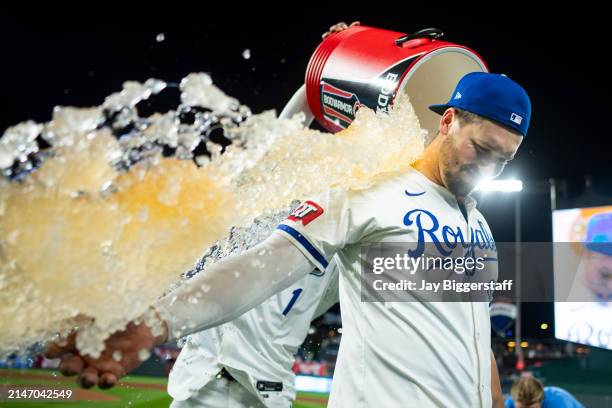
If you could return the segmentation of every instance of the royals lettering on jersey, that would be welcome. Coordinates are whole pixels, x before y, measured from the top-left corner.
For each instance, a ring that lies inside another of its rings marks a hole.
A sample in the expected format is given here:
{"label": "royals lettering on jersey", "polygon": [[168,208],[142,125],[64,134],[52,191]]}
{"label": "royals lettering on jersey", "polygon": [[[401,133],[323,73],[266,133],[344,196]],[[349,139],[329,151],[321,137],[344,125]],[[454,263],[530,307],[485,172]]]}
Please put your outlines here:
{"label": "royals lettering on jersey", "polygon": [[[441,226],[437,216],[431,212],[424,209],[417,208],[409,211],[405,214],[403,221],[405,226],[417,228],[417,238],[416,247],[408,251],[409,256],[417,258],[424,253],[425,246],[425,242],[432,242],[435,246],[440,256],[449,256],[458,245],[465,249],[463,257],[476,257],[476,247],[480,250],[489,250],[496,253],[496,246],[492,236],[487,230],[481,219],[477,221],[477,228],[470,227],[469,236],[469,241],[465,239],[463,230],[460,226],[442,225]],[[484,261],[497,261],[497,257],[484,257]]]}

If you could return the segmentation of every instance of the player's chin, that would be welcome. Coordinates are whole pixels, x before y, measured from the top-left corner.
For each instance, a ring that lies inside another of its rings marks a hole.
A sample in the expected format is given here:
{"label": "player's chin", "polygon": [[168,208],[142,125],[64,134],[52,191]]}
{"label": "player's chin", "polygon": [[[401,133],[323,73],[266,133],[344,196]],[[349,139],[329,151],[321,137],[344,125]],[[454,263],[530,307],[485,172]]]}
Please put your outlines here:
{"label": "player's chin", "polygon": [[459,178],[450,182],[447,187],[454,195],[459,196],[467,196],[475,189],[475,185],[470,181],[465,180],[461,178]]}

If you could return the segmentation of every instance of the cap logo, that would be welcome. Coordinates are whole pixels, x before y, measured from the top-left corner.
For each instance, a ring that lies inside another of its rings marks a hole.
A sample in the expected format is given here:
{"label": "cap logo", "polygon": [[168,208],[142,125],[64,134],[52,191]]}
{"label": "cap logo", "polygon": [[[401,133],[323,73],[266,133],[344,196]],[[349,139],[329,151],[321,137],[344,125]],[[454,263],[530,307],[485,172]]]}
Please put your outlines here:
{"label": "cap logo", "polygon": [[462,94],[459,92],[457,92],[454,98],[455,99],[460,99],[462,98]]}
{"label": "cap logo", "polygon": [[512,113],[510,119],[513,122],[519,125],[521,124],[523,119],[522,116],[519,115],[515,113]]}

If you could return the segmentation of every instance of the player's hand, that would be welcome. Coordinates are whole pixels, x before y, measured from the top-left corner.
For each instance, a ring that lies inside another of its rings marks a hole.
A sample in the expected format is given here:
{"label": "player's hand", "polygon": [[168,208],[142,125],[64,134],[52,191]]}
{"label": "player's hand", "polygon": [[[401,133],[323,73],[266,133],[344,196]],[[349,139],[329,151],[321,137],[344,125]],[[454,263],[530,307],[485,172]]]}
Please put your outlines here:
{"label": "player's hand", "polygon": [[342,31],[350,27],[361,25],[359,21],[356,21],[348,25],[344,22],[340,22],[330,27],[329,31],[328,31],[322,35],[322,39],[326,38],[330,35],[334,33]]}
{"label": "player's hand", "polygon": [[77,382],[84,388],[89,388],[97,384],[101,388],[109,388],[115,386],[118,380],[139,366],[148,356],[153,347],[163,343],[166,338],[166,334],[157,337],[153,335],[151,328],[144,323],[138,323],[130,322],[125,329],[114,333],[105,342],[105,348],[99,358],[93,358],[79,353],[75,344],[77,331],[72,332],[64,342],[46,344],[44,355],[48,358],[61,358],[60,371],[65,375],[78,375]]}

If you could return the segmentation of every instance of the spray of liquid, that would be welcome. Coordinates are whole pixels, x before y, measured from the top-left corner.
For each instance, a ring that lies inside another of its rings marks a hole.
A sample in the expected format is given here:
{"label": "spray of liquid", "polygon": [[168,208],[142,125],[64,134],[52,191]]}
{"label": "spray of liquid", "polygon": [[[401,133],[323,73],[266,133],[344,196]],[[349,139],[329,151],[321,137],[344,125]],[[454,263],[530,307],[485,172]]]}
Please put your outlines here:
{"label": "spray of liquid", "polygon": [[[138,105],[172,85],[159,80],[125,83],[122,91],[107,97],[101,106],[90,108],[57,107],[49,123],[25,122],[7,130],[0,140],[0,220],[0,342],[0,352],[12,351],[68,331],[87,320],[88,326],[76,342],[81,352],[97,357],[107,336],[138,317],[196,263],[206,249],[230,234],[233,251],[253,245],[250,238],[240,239],[240,231],[252,224],[264,224],[265,230],[278,221],[276,215],[298,200],[332,187],[365,188],[390,173],[403,170],[423,154],[425,137],[408,98],[399,101],[389,115],[361,107],[352,126],[334,135],[304,128],[302,114],[289,119],[277,119],[274,110],[252,115],[250,109],[215,87],[208,75],[195,72],[180,82],[181,103],[176,110],[139,117]],[[226,143],[215,142],[213,134],[221,130]],[[204,258],[222,256],[212,248]]]}

